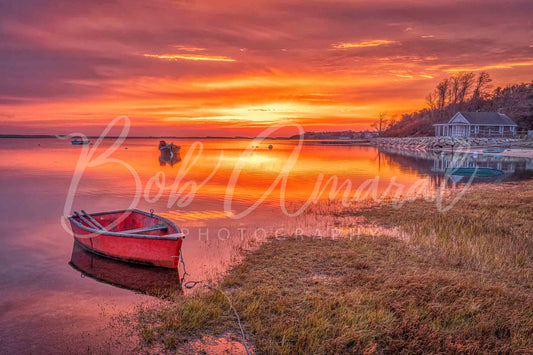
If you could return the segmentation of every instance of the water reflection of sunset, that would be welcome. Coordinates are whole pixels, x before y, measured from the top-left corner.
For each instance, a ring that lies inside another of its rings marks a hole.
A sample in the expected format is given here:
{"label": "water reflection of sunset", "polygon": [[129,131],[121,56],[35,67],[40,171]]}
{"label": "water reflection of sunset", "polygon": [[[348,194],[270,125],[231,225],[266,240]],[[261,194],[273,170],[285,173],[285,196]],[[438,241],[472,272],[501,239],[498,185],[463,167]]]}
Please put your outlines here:
{"label": "water reflection of sunset", "polygon": [[[232,140],[228,141],[202,141],[203,150],[197,158],[185,159],[190,148],[193,141],[186,140],[179,142],[182,146],[181,155],[184,160],[174,166],[161,167],[158,161],[158,153],[155,140],[127,140],[118,150],[113,153],[112,158],[119,159],[132,166],[139,176],[144,190],[149,179],[159,172],[164,173],[166,190],[161,199],[168,199],[170,188],[180,173],[185,173],[179,183],[190,181],[200,184],[219,166],[212,178],[195,193],[197,197],[222,201],[225,197],[227,184],[237,162],[241,159],[243,164],[235,187],[233,199],[241,202],[257,200],[279,176],[292,151],[296,148],[297,142],[285,141],[274,141],[262,144],[252,151],[248,157],[242,158],[244,150],[249,141]],[[280,182],[264,202],[278,205],[281,191],[287,202],[305,201],[310,198],[315,188],[319,175],[324,175],[323,186],[329,177],[336,176],[340,185],[347,180],[351,181],[353,192],[365,181],[379,176],[380,182],[380,190],[385,188],[390,178],[395,177],[397,183],[408,185],[420,179],[419,175],[408,172],[392,161],[382,158],[376,149],[371,147],[346,148],[307,145],[302,148],[298,158],[287,178],[287,186],[283,191]],[[38,170],[40,174],[71,174],[80,152],[63,141],[47,140],[47,144],[29,149],[17,149],[6,155],[0,163],[0,167],[18,167],[30,170]],[[87,186],[87,180],[105,181],[105,188],[112,193],[134,193],[135,186],[132,174],[120,164],[107,163],[98,166],[85,168],[80,186],[82,192]],[[104,152],[112,141],[107,139],[95,152],[93,158]],[[268,151],[267,147],[271,142],[276,148]],[[330,193],[323,193],[320,198],[327,198]],[[157,193],[156,188],[152,187],[151,195]]]}
{"label": "water reflection of sunset", "polygon": [[[6,248],[0,250],[2,266],[6,277],[0,281],[12,309],[5,319],[9,325],[18,324],[15,331],[25,333],[35,318],[33,310],[48,314],[49,304],[62,304],[65,316],[80,323],[99,321],[88,314],[96,302],[114,298],[117,310],[139,299],[136,295],[109,285],[103,285],[89,278],[82,278],[66,264],[72,257],[72,236],[60,226],[61,216],[82,209],[90,213],[123,209],[130,205],[138,192],[131,172],[118,162],[128,164],[139,176],[141,197],[136,207],[169,218],[179,226],[187,237],[182,248],[189,273],[200,280],[216,279],[243,256],[243,252],[264,242],[270,237],[306,235],[320,237],[357,237],[361,235],[380,235],[373,226],[361,225],[360,217],[346,212],[373,204],[373,191],[379,199],[396,191],[386,191],[392,184],[404,184],[404,195],[411,187],[432,189],[443,180],[433,172],[436,163],[452,157],[416,152],[404,153],[378,151],[375,147],[304,145],[287,178],[287,186],[283,190],[281,183],[249,214],[239,217],[258,201],[280,174],[297,142],[282,140],[266,140],[260,143],[249,140],[201,140],[203,150],[194,164],[186,158],[195,140],[175,139],[173,143],[181,145],[181,160],[173,165],[160,166],[159,139],[127,139],[110,157],[118,161],[85,168],[71,205],[66,202],[76,165],[83,148],[58,139],[5,139],[0,141],[0,184],[4,201],[1,217]],[[218,163],[218,168],[210,179],[195,193],[189,204],[178,206],[172,189],[167,189],[156,199],[157,189],[153,188],[149,198],[144,193],[144,189],[157,174],[164,174],[166,187],[170,187],[182,171],[183,175],[179,187],[191,181],[201,184],[216,168]],[[342,196],[346,181],[350,182],[349,198],[356,197],[357,189],[363,186],[367,201],[354,201],[348,209],[338,201]],[[240,158],[243,164],[229,208],[225,205],[228,183]],[[324,190],[316,203],[305,204],[312,195],[318,180]],[[58,329],[54,317],[39,315],[39,319],[47,329]],[[94,159],[113,144],[113,140],[105,139],[95,152]],[[45,304],[27,303],[26,291],[45,300]],[[328,200],[335,177],[337,181],[337,202]],[[293,213],[305,206],[304,213],[289,217],[282,209],[283,205],[288,213]],[[245,160],[241,158],[249,145],[255,146]],[[50,287],[66,291],[51,294]],[[515,167],[525,166],[525,162],[517,162]],[[371,187],[366,182],[378,183]],[[50,334],[37,329],[42,334]]]}

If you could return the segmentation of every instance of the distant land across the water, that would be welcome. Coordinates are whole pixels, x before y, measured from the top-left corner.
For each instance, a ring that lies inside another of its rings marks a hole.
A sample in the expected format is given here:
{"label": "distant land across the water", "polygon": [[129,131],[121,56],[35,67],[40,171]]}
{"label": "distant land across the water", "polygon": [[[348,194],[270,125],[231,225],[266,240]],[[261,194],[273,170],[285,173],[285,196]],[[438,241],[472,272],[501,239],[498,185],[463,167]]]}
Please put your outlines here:
{"label": "distant land across the water", "polygon": [[[351,139],[370,138],[377,133],[368,131],[356,132],[349,130],[351,131],[310,132],[304,132],[304,139],[309,140],[336,139]],[[288,137],[259,137],[237,136],[230,137],[224,136],[127,136],[126,139],[254,139],[258,138],[262,139],[279,140],[292,140],[299,139],[301,135],[295,135]],[[39,135],[19,134],[0,134],[0,138],[62,138],[66,139],[82,137],[75,135],[57,135],[43,134]],[[103,139],[117,139],[121,136],[107,136]],[[86,139],[96,139],[101,138],[98,136],[87,136]]]}
{"label": "distant land across the water", "polygon": [[[273,139],[291,139],[291,137],[254,137],[236,136],[232,137],[222,136],[190,136],[186,137],[176,136],[128,136],[122,138],[131,139],[252,139],[256,138]],[[63,138],[67,139],[72,138],[80,138],[80,136],[74,135],[35,135],[13,134],[0,134],[0,139],[3,138]],[[121,138],[120,136],[107,136],[103,139],[116,139]],[[98,136],[87,136],[83,138],[96,139],[101,138]]]}

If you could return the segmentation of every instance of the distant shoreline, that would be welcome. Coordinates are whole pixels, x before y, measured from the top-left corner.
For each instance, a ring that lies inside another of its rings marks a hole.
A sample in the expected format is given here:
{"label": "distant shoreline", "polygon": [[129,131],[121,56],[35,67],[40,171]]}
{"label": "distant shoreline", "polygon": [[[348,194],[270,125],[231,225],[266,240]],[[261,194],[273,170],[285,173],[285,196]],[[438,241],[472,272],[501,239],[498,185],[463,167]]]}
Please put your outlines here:
{"label": "distant shoreline", "polygon": [[[272,140],[292,140],[296,138],[288,137],[243,137],[239,136],[233,137],[203,136],[180,137],[176,136],[130,136],[126,137],[114,136],[107,136],[103,139],[116,139],[120,138],[131,139],[232,139],[230,140],[239,139],[254,139],[258,138]],[[0,139],[9,139],[14,138],[18,139],[27,138],[63,138],[67,139],[74,138],[79,138],[79,136],[63,135],[9,135],[1,134]],[[99,139],[99,136],[87,136],[86,139]]]}
{"label": "distant shoreline", "polygon": [[[251,140],[255,139],[274,140],[298,140],[298,137],[246,137],[242,136],[230,137],[206,136],[187,137],[167,136],[129,136],[122,138],[129,139],[171,139],[180,140],[203,139],[209,140],[210,139],[239,140]],[[351,139],[347,140],[330,138],[319,139],[315,138],[304,138],[304,141],[308,144],[312,144],[314,143],[328,145],[370,145],[370,139]],[[82,138],[78,136],[62,135],[0,135],[0,139],[33,139],[37,138],[39,139],[43,138],[47,139],[54,138],[61,138],[65,139]],[[121,138],[120,136],[107,136],[103,139],[116,139]],[[99,136],[87,136],[86,139],[99,139]]]}

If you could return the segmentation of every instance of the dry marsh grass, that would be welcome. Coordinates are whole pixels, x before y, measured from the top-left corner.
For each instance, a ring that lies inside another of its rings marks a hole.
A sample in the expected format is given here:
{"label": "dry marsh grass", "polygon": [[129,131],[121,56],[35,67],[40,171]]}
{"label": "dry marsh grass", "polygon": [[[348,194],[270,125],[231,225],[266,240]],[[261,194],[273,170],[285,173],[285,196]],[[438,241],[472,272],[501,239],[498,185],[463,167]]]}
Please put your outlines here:
{"label": "dry marsh grass", "polygon": [[[272,241],[251,254],[224,279],[221,287],[231,298],[242,319],[245,330],[258,353],[312,353],[414,351],[418,352],[465,351],[532,351],[533,344],[533,301],[530,293],[509,288],[504,284],[488,280],[482,272],[458,270],[454,267],[436,262],[405,246],[395,239],[362,237],[358,240],[299,240]],[[200,293],[164,307],[143,312],[141,324],[142,333],[146,342],[161,341],[168,350],[204,333],[222,334],[228,331],[238,332],[235,319],[222,295],[217,290]]]}
{"label": "dry marsh grass", "polygon": [[[257,353],[293,354],[420,352],[502,352],[533,353],[533,300],[530,274],[533,256],[530,232],[532,225],[533,183],[528,182],[491,189],[477,188],[465,196],[452,210],[442,215],[432,211],[428,202],[418,201],[407,204],[399,210],[386,206],[344,213],[358,214],[375,223],[399,228],[410,235],[409,243],[390,237],[365,237],[346,239],[289,238],[285,240],[273,240],[247,255],[242,263],[232,269],[220,284],[220,289],[229,296],[240,315],[248,339]],[[145,309],[138,314],[139,333],[147,347],[154,346],[173,351],[182,344],[206,334],[239,333],[235,319],[225,298],[219,291],[209,290],[156,308]]]}
{"label": "dry marsh grass", "polygon": [[[533,182],[471,186],[471,191],[464,196],[448,212],[438,213],[435,202],[428,202],[421,200],[406,204],[398,210],[391,205],[382,205],[355,212],[356,215],[361,215],[371,222],[381,225],[398,228],[406,233],[411,244],[423,248],[425,252],[459,266],[471,268],[491,268],[495,270],[520,269],[529,270],[533,267]],[[454,195],[445,198],[444,204],[448,204]]]}

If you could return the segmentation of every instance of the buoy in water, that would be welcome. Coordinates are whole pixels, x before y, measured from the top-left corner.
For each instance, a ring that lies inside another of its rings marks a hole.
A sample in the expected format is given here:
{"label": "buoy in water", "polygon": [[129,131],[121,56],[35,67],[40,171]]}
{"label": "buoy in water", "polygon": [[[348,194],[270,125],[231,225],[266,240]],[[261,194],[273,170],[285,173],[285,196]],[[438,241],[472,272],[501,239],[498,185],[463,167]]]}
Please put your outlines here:
{"label": "buoy in water", "polygon": [[271,146],[270,144],[268,147],[269,150],[272,150],[273,148],[272,144]]}

